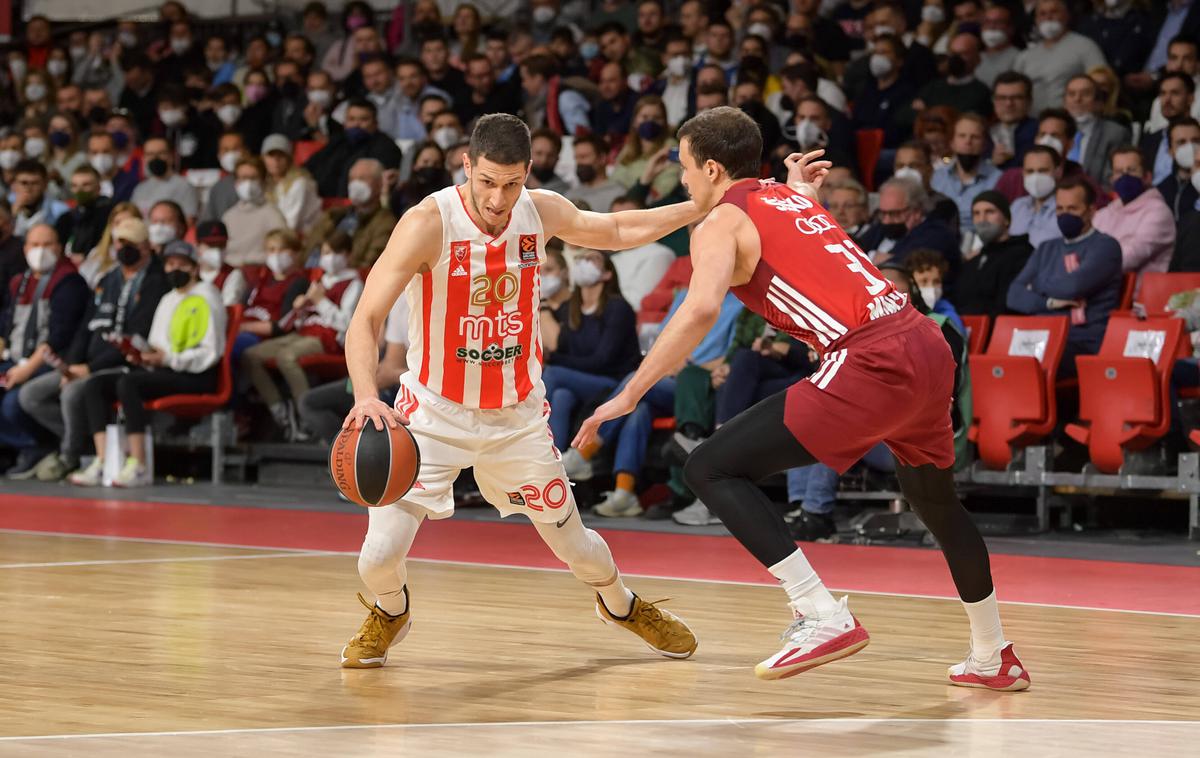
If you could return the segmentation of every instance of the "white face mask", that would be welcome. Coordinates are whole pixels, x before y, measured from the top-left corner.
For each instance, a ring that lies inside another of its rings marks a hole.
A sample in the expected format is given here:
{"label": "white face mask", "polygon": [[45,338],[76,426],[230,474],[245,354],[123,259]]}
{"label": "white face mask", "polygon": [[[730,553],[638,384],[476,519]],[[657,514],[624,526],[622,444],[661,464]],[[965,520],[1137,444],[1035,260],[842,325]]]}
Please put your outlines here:
{"label": "white face mask", "polygon": [[216,271],[220,269],[222,262],[222,257],[223,251],[219,248],[205,246],[201,246],[198,251],[198,261],[202,270],[201,276],[203,279],[205,269]]}
{"label": "white face mask", "polygon": [[262,199],[262,188],[261,183],[256,180],[247,180],[236,181],[235,190],[239,199],[246,202],[255,203]]}
{"label": "white face mask", "polygon": [[573,274],[573,279],[576,284],[581,287],[588,287],[597,284],[601,279],[603,273],[599,266],[592,261],[586,259],[577,262]]}
{"label": "white face mask", "polygon": [[916,168],[905,166],[895,170],[894,174],[894,178],[910,180],[918,184],[924,185],[924,177]]}
{"label": "white face mask", "polygon": [[291,258],[290,254],[282,252],[275,252],[267,255],[266,260],[266,265],[276,277],[282,277],[291,265]]}
{"label": "white face mask", "polygon": [[869,61],[869,68],[872,75],[877,78],[885,77],[891,74],[893,69],[893,63],[887,56],[877,53],[871,55]]}
{"label": "white face mask", "polygon": [[0,169],[7,170],[12,170],[22,158],[22,151],[9,149],[7,150],[0,150]]}
{"label": "white face mask", "polygon": [[685,77],[687,73],[690,61],[686,56],[675,56],[668,60],[666,70],[670,76],[677,79]]}
{"label": "white face mask", "polygon": [[554,296],[562,290],[564,283],[562,277],[554,274],[547,274],[541,278],[541,294],[543,298],[550,298]]}
{"label": "white face mask", "polygon": [[1040,35],[1043,40],[1056,40],[1063,32],[1063,27],[1062,23],[1056,20],[1047,20],[1038,23],[1037,27]]}
{"label": "white face mask", "polygon": [[746,32],[751,35],[756,35],[761,37],[769,43],[772,38],[772,28],[767,24],[763,22],[756,22],[749,25]]}
{"label": "white face mask", "polygon": [[173,52],[177,55],[182,55],[190,49],[191,45],[191,40],[188,38],[172,38],[170,42],[170,46]]}
{"label": "white face mask", "polygon": [[819,145],[823,142],[825,137],[824,133],[818,125],[813,120],[805,118],[800,120],[795,126],[796,141],[800,146],[805,148]]}
{"label": "white face mask", "polygon": [[452,172],[452,176],[454,184],[459,185],[465,184],[467,180],[465,169],[466,168],[460,167]]}
{"label": "white face mask", "polygon": [[74,46],[69,48],[69,54],[72,60],[76,60],[77,61],[85,57],[87,53],[87,47],[82,47]]}
{"label": "white face mask", "polygon": [[8,61],[12,78],[18,82],[26,77],[27,67],[26,63],[23,59],[15,58]]}
{"label": "white face mask", "polygon": [[1036,140],[1036,144],[1046,146],[1052,148],[1061,156],[1065,156],[1063,149],[1064,147],[1062,143],[1058,138],[1051,135],[1043,135]]}
{"label": "white face mask", "polygon": [[323,108],[327,107],[330,103],[332,99],[331,93],[326,90],[309,90],[307,93],[307,98],[309,102],[317,105]]}
{"label": "white face mask", "polygon": [[327,275],[336,275],[342,273],[347,267],[346,255],[341,253],[331,253],[322,253],[319,259],[319,266]]}
{"label": "white face mask", "polygon": [[151,244],[160,247],[176,239],[176,230],[174,226],[170,224],[160,223],[152,223],[148,225],[148,238]]}
{"label": "white face mask", "polygon": [[921,16],[922,20],[931,24],[941,24],[945,19],[944,11],[941,7],[934,5],[924,5],[921,10]]}
{"label": "white face mask", "polygon": [[29,249],[25,254],[26,260],[31,270],[39,274],[45,273],[53,269],[57,261],[57,257],[52,247],[41,246]]}
{"label": "white face mask", "polygon": [[356,205],[362,205],[368,203],[372,197],[372,191],[370,186],[367,182],[360,180],[351,180],[348,185],[347,195],[351,202]]}
{"label": "white face mask", "polygon": [[1174,157],[1176,165],[1180,168],[1189,171],[1193,169],[1196,149],[1196,145],[1190,142],[1181,144],[1176,148]]}
{"label": "white face mask", "polygon": [[227,173],[232,174],[236,169],[237,164],[241,157],[241,151],[232,150],[221,154],[219,160],[221,168]]}
{"label": "white face mask", "polygon": [[97,172],[103,176],[107,176],[111,172],[115,165],[115,159],[112,154],[104,153],[98,153],[89,157],[89,163]]}
{"label": "white face mask", "polygon": [[129,31],[123,31],[118,34],[117,39],[124,48],[129,49],[137,48],[138,40],[136,33]]}
{"label": "white face mask", "polygon": [[876,38],[878,38],[887,35],[892,35],[896,34],[896,30],[892,26],[880,24],[874,27],[874,31]]}
{"label": "white face mask", "polygon": [[44,99],[48,95],[47,88],[43,84],[36,82],[28,84],[25,89],[26,98],[30,101],[34,102],[38,102]]}
{"label": "white face mask", "polygon": [[220,273],[219,269],[207,269],[201,268],[198,273],[200,281],[208,283],[213,283],[219,274]]}
{"label": "white face mask", "polygon": [[942,287],[937,285],[923,286],[918,288],[925,303],[931,308],[941,299],[942,291]]}
{"label": "white face mask", "polygon": [[185,113],[180,109],[161,109],[159,112],[160,119],[165,126],[170,127],[178,125],[184,121]]}
{"label": "white face mask", "polygon": [[26,157],[33,158],[39,158],[44,155],[47,145],[46,141],[39,137],[33,137],[26,140],[24,144],[24,150]]}
{"label": "white face mask", "polygon": [[1004,45],[1008,40],[1008,35],[1005,31],[997,29],[984,29],[981,33],[982,39],[986,47],[990,49]]}
{"label": "white face mask", "polygon": [[68,64],[65,60],[57,59],[52,59],[47,62],[46,67],[48,73],[54,77],[61,77],[67,73]]}
{"label": "white face mask", "polygon": [[432,136],[435,143],[444,150],[448,150],[460,140],[462,135],[455,127],[448,126],[435,129]]}
{"label": "white face mask", "polygon": [[237,122],[242,113],[242,108],[234,104],[226,104],[216,108],[216,113],[220,121],[227,126],[231,126]]}
{"label": "white face mask", "polygon": [[556,14],[553,8],[546,6],[539,6],[532,11],[532,20],[537,24],[542,25],[546,25],[552,22],[555,18]]}
{"label": "white face mask", "polygon": [[1023,185],[1027,193],[1036,199],[1041,200],[1049,196],[1054,189],[1056,181],[1052,175],[1045,173],[1026,174],[1023,178]]}

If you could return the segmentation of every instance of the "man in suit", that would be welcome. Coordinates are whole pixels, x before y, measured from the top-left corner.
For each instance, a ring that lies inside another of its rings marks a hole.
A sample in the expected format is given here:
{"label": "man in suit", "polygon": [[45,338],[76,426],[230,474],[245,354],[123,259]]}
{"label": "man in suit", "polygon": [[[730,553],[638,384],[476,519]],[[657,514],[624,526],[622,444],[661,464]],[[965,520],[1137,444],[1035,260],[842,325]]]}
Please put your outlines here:
{"label": "man in suit", "polygon": [[1196,157],[1200,154],[1200,122],[1188,115],[1172,120],[1164,131],[1173,161],[1173,169],[1168,177],[1158,184],[1157,188],[1172,211],[1175,222],[1179,224],[1185,216],[1194,211],[1198,196],[1197,191],[1192,181],[1193,169]]}
{"label": "man in suit", "polygon": [[[1196,87],[1195,81],[1189,76],[1180,72],[1168,72],[1162,76],[1159,82],[1158,90],[1162,113],[1169,123],[1173,119],[1190,114]],[[1151,167],[1154,185],[1161,184],[1173,171],[1174,167],[1166,128],[1156,132],[1144,134],[1139,144],[1147,165]]]}
{"label": "man in suit", "polygon": [[1064,93],[1064,107],[1075,118],[1077,129],[1073,145],[1068,148],[1067,159],[1080,163],[1088,176],[1102,183],[1108,172],[1108,161],[1112,150],[1131,141],[1131,133],[1127,127],[1100,116],[1102,104],[1097,97],[1096,83],[1088,75],[1078,75],[1069,80]]}

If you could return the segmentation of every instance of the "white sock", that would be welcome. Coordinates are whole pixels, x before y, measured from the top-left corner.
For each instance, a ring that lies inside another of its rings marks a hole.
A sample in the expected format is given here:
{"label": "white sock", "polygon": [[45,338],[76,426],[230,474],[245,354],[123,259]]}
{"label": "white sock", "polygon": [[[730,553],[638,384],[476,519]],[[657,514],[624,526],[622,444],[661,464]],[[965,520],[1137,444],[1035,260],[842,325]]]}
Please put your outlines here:
{"label": "white sock", "polygon": [[799,600],[807,600],[815,606],[819,614],[824,615],[837,611],[838,603],[828,591],[809,563],[802,550],[798,548],[786,558],[768,569],[780,582],[788,596],[790,605],[795,609]]}
{"label": "white sock", "polygon": [[619,576],[610,584],[603,586],[596,586],[595,590],[600,596],[605,606],[612,615],[619,617],[627,617],[632,610],[634,596],[632,592],[626,588]]}
{"label": "white sock", "polygon": [[375,605],[390,616],[397,616],[406,612],[408,608],[408,597],[405,585],[399,591],[378,595]]}
{"label": "white sock", "polygon": [[973,657],[981,663],[999,662],[999,654],[1005,642],[1001,624],[995,590],[983,600],[972,603],[963,602],[963,606],[969,618],[971,629],[971,647]]}

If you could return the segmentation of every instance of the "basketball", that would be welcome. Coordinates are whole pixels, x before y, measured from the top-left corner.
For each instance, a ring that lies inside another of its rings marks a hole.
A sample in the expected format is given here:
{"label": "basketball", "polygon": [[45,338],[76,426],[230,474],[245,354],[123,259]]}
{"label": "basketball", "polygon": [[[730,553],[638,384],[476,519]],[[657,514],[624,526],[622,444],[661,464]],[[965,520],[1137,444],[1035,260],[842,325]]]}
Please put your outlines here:
{"label": "basketball", "polygon": [[369,420],[363,427],[341,430],[331,446],[329,464],[330,473],[336,487],[352,502],[370,507],[392,504],[404,496],[415,483],[420,467],[420,451],[414,438],[405,425],[380,431]]}

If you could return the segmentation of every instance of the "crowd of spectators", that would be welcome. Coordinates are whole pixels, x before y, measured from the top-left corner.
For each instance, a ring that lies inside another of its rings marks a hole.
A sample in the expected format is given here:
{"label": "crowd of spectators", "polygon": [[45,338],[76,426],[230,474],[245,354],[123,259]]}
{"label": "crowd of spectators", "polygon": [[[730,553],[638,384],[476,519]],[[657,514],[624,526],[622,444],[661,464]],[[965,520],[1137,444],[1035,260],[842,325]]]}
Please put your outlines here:
{"label": "crowd of spectators", "polygon": [[[1095,352],[1126,273],[1200,269],[1200,138],[1200,1],[1105,0],[415,0],[384,14],[360,0],[339,6],[312,1],[295,14],[247,23],[191,17],[182,3],[167,0],[153,23],[124,20],[82,28],[33,16],[0,61],[0,411],[10,476],[95,483],[104,437],[115,399],[123,406],[130,451],[118,484],[145,482],[145,399],[211,388],[224,347],[226,306],[243,305],[244,315],[233,349],[235,378],[287,439],[329,438],[337,409],[347,402],[344,380],[313,388],[302,361],[312,355],[337,355],[363,280],[401,214],[432,192],[464,180],[462,157],[474,120],[490,111],[517,113],[533,130],[529,187],[551,189],[592,210],[651,207],[687,197],[671,155],[676,127],[694,113],[728,103],[753,116],[764,134],[763,176],[782,179],[788,152],[823,148],[834,164],[821,201],[863,251],[955,330],[967,314],[1056,313],[1071,316],[1068,356]],[[566,449],[573,418],[619,387],[680,300],[690,272],[686,229],[637,251],[615,253],[557,245],[543,271],[543,329],[555,443]],[[641,513],[637,491],[654,417],[676,416],[675,446],[685,451],[766,388],[805,375],[809,352],[745,316],[731,298],[717,326],[678,374],[650,393],[635,415],[602,431],[617,485],[597,510],[609,516]],[[403,307],[391,319],[379,389],[385,393],[403,367]],[[569,453],[570,473],[584,479],[604,456],[599,449]],[[691,501],[678,475],[671,477],[675,510]],[[705,522],[700,503],[684,521]]]}

